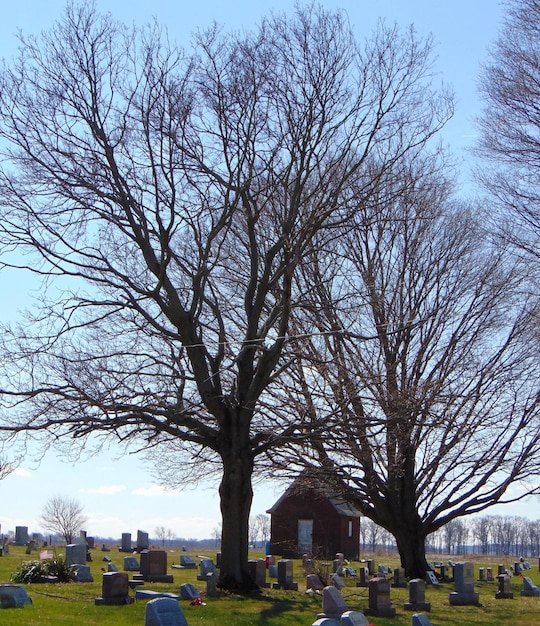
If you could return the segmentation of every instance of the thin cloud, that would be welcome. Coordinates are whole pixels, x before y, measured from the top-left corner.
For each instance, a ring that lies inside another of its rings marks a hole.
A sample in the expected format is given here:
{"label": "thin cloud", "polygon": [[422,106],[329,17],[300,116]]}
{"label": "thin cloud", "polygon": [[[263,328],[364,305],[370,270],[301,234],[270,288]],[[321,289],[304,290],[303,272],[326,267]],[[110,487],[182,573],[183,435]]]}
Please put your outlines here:
{"label": "thin cloud", "polygon": [[29,471],[23,468],[18,467],[13,470],[12,475],[17,476],[24,478],[31,478],[33,474]]}
{"label": "thin cloud", "polygon": [[181,496],[183,492],[169,489],[159,485],[152,485],[149,487],[143,487],[135,489],[132,493],[136,495],[147,497],[160,497],[164,496],[173,497]]}
{"label": "thin cloud", "polygon": [[96,488],[82,489],[81,490],[82,493],[92,494],[107,495],[114,495],[118,493],[122,492],[126,490],[126,485],[103,485]]}

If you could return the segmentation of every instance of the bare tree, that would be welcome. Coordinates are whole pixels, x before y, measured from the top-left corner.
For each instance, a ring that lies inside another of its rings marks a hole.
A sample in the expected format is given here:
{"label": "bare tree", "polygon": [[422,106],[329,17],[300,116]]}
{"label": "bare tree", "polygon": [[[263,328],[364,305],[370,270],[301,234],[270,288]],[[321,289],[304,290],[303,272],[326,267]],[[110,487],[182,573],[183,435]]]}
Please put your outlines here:
{"label": "bare tree", "polygon": [[45,529],[63,537],[67,545],[72,543],[74,536],[78,534],[83,527],[87,523],[87,518],[84,514],[82,505],[76,499],[64,497],[59,495],[55,495],[48,500],[44,506],[41,515],[41,521]]}
{"label": "bare tree", "polygon": [[[452,113],[448,93],[435,93],[430,84],[430,42],[419,42],[414,34],[381,25],[365,46],[358,46],[343,15],[310,5],[290,18],[279,14],[263,21],[257,31],[223,35],[216,27],[198,35],[190,55],[170,45],[157,26],[133,31],[85,6],[69,6],[62,20],[39,38],[21,38],[21,56],[3,71],[0,87],[0,137],[4,151],[0,184],[2,261],[44,277],[42,300],[24,324],[2,332],[4,362],[11,364],[2,372],[2,430],[40,436],[44,444],[64,443],[72,453],[100,435],[136,448],[183,456],[185,466],[173,469],[206,473],[213,464],[219,471],[222,521],[221,587],[240,589],[253,587],[248,571],[248,523],[252,497],[252,475],[258,458],[291,438],[299,427],[295,413],[276,412],[261,399],[295,357],[289,349],[289,320],[297,299],[294,277],[314,234],[331,230],[348,218],[351,201],[350,179],[377,157],[387,169],[406,152],[419,152]],[[366,198],[377,188],[380,171],[374,171],[354,193]],[[169,482],[182,480],[178,472]]]}
{"label": "bare tree", "polygon": [[[299,335],[298,351],[304,358],[290,369],[291,380],[284,391],[300,413],[311,420],[311,448],[274,453],[273,460],[279,470],[289,472],[300,464],[355,504],[362,513],[394,535],[407,576],[423,576],[428,566],[425,556],[425,537],[453,520],[483,510],[498,502],[512,502],[540,491],[539,482],[530,480],[540,468],[539,373],[534,332],[538,303],[524,288],[525,270],[502,248],[492,244],[481,210],[453,200],[451,183],[443,175],[444,165],[426,154],[413,163],[406,161],[388,175],[386,189],[360,206],[332,251],[315,246],[303,266],[304,307],[295,311]],[[524,490],[515,496],[509,487],[520,481]],[[316,327],[320,335],[306,332]]]}
{"label": "bare tree", "polygon": [[485,101],[485,107],[477,122],[480,132],[478,152],[483,159],[479,168],[479,178],[490,194],[493,208],[498,208],[495,218],[503,236],[535,258],[539,258],[540,216],[540,63],[538,48],[540,44],[540,2],[536,0],[506,0],[506,18],[501,32],[491,51],[489,63],[484,67],[480,77],[480,89]]}

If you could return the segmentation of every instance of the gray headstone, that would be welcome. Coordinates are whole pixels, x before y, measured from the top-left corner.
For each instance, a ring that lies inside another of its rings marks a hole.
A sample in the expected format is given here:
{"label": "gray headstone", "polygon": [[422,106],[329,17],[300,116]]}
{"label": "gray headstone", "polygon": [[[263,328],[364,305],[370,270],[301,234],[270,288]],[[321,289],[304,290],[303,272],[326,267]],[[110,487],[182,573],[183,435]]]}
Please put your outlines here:
{"label": "gray headstone", "polygon": [[347,611],[342,614],[340,621],[340,626],[369,626],[369,621],[364,614],[358,611]]}
{"label": "gray headstone", "polygon": [[29,542],[28,527],[26,526],[15,526],[15,534],[14,545],[21,546],[25,545]]}
{"label": "gray headstone", "polygon": [[322,606],[322,616],[334,617],[335,616],[341,616],[348,608],[345,601],[339,591],[334,586],[328,586],[323,589]]}
{"label": "gray headstone", "polygon": [[479,594],[474,591],[474,567],[472,562],[464,562],[455,564],[454,569],[454,579],[455,591],[449,595],[449,601],[451,605],[479,605]]}
{"label": "gray headstone", "polygon": [[132,550],[132,546],[131,533],[122,533],[121,538],[121,551],[127,552],[131,552]]}
{"label": "gray headstone", "polygon": [[197,590],[191,583],[185,583],[180,586],[180,595],[181,599],[186,600],[192,600],[196,598],[199,598],[201,594]]}
{"label": "gray headstone", "polygon": [[312,589],[316,591],[321,591],[325,588],[318,574],[308,574],[306,577],[306,589]]}
{"label": "gray headstone", "polygon": [[533,582],[529,577],[523,577],[523,588],[520,593],[523,596],[534,596],[532,597],[540,596],[540,590]]}
{"label": "gray headstone", "polygon": [[412,626],[431,626],[431,622],[425,614],[416,614],[412,616]]}
{"label": "gray headstone", "polygon": [[0,584],[0,608],[18,608],[32,603],[31,599],[28,595],[24,587],[20,585],[6,584]]}
{"label": "gray headstone", "polygon": [[91,573],[90,566],[83,564],[72,564],[71,567],[71,572],[73,579],[77,582],[95,582]]}
{"label": "gray headstone", "polygon": [[206,581],[208,573],[212,573],[218,575],[217,569],[212,559],[206,558],[201,558],[199,565],[200,572],[196,579]]}
{"label": "gray headstone", "polygon": [[326,617],[322,617],[313,622],[312,626],[340,626],[340,620],[332,618]]}
{"label": "gray headstone", "polygon": [[164,597],[151,600],[146,604],[145,611],[145,626],[188,626],[186,619],[177,600],[171,598]]}
{"label": "gray headstone", "polygon": [[149,546],[149,537],[148,532],[143,531],[138,529],[137,534],[137,551],[139,551],[148,550]]}
{"label": "gray headstone", "polygon": [[79,564],[86,564],[86,556],[87,554],[86,545],[78,543],[80,544],[70,544],[66,545],[65,556],[65,560],[68,565]]}
{"label": "gray headstone", "polygon": [[138,560],[133,556],[126,556],[128,557],[124,557],[123,563],[123,567],[124,571],[138,571],[140,570],[140,566]]}
{"label": "gray headstone", "polygon": [[188,554],[181,554],[180,557],[180,565],[183,567],[192,569],[196,569],[197,566],[195,560],[193,556]]}
{"label": "gray headstone", "polygon": [[214,573],[208,573],[207,576],[206,585],[206,589],[207,597],[217,597],[217,575]]}

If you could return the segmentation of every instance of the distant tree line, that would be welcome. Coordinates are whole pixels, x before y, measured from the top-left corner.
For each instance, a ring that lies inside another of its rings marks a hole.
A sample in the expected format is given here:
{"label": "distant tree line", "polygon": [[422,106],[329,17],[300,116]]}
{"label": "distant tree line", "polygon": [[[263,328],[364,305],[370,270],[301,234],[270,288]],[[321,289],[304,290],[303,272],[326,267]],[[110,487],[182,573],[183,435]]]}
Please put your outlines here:
{"label": "distant tree line", "polygon": [[[479,554],[486,555],[534,558],[540,556],[540,520],[533,520],[520,516],[485,515],[464,520],[458,519],[453,520],[429,536],[426,543],[426,552],[450,555]],[[361,552],[375,552],[379,550],[389,552],[397,549],[393,535],[367,518],[361,523]]]}

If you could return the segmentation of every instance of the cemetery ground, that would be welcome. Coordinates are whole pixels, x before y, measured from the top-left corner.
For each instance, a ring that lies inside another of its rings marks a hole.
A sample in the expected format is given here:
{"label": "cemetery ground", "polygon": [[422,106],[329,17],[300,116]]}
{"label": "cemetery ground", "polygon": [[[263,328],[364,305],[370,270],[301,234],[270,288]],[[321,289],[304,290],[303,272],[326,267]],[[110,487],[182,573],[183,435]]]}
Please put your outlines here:
{"label": "cemetery ground", "polygon": [[[305,577],[301,560],[294,561],[294,579],[298,584],[298,591],[271,589],[263,589],[261,593],[249,596],[218,592],[217,597],[206,597],[206,582],[197,580],[199,569],[176,569],[171,566],[180,563],[181,550],[169,550],[167,554],[168,572],[175,578],[173,583],[144,583],[144,588],[162,592],[179,593],[181,583],[192,583],[200,593],[203,605],[192,605],[186,600],[179,601],[189,626],[310,626],[316,619],[316,614],[321,611],[321,595],[306,593]],[[92,561],[88,562],[95,582],[47,583],[31,583],[24,586],[33,603],[21,608],[0,609],[0,625],[5,626],[70,626],[83,624],[87,626],[109,624],[114,626],[143,625],[146,601],[137,599],[134,603],[120,606],[96,605],[94,600],[102,595],[102,575],[108,564],[102,559],[106,554],[121,571],[126,554],[111,545],[111,552],[104,553],[99,549],[91,550]],[[453,583],[441,583],[437,588],[427,584],[425,598],[431,605],[431,611],[427,615],[433,626],[490,626],[517,623],[521,626],[540,626],[540,597],[524,597],[519,594],[524,584],[520,576],[511,577],[512,599],[496,599],[497,581],[479,581],[479,568],[492,567],[495,574],[500,563],[509,569],[516,559],[497,560],[498,557],[476,557],[452,555],[454,561],[475,561],[475,591],[479,592],[480,606],[449,606],[449,595],[454,589]],[[410,626],[413,612],[404,610],[403,605],[409,600],[408,589],[391,587],[391,601],[396,610],[395,618],[369,617],[374,626]],[[0,557],[0,582],[7,583],[22,562],[39,558],[38,553],[25,554],[25,547],[10,545],[10,553]],[[368,588],[356,586],[358,577],[343,577],[345,585],[341,592],[349,610],[363,611],[368,605]],[[390,568],[399,567],[398,558],[365,555],[365,559],[372,558],[377,565],[383,564]],[[537,559],[530,559],[531,569],[524,573],[536,584],[540,586],[540,573]],[[265,558],[261,552],[252,552],[250,558]],[[360,563],[352,561],[351,566],[358,570]],[[63,548],[56,548],[56,554],[64,554]],[[216,555],[204,554],[212,559]],[[192,553],[198,563],[197,553]],[[440,555],[435,560],[444,560]]]}

